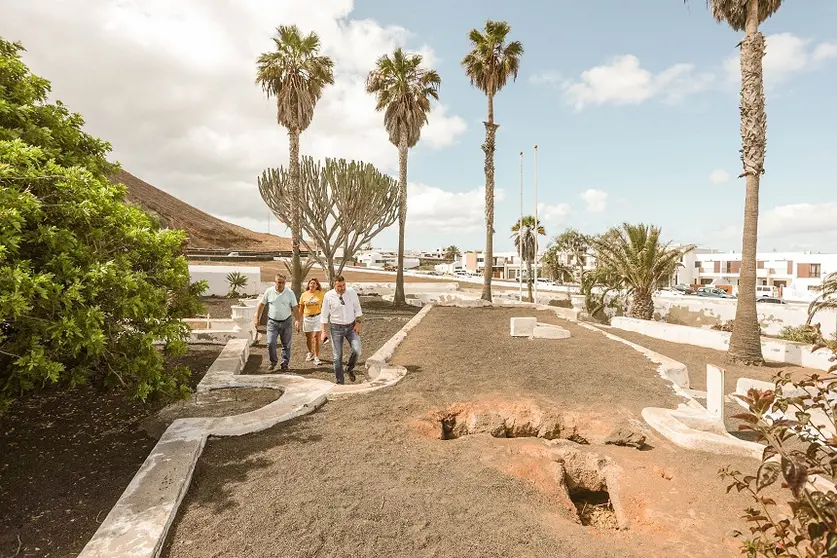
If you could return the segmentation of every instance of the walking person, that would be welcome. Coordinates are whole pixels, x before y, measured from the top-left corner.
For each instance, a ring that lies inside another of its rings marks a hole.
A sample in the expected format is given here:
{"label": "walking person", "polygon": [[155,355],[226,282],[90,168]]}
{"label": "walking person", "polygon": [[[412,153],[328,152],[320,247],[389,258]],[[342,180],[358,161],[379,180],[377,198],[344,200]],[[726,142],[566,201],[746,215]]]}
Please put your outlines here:
{"label": "walking person", "polygon": [[293,330],[299,326],[295,319],[298,309],[298,305],[296,297],[292,290],[285,288],[286,280],[285,276],[277,273],[274,285],[266,290],[257,308],[254,318],[254,328],[258,325],[264,306],[268,304],[267,342],[270,364],[268,371],[273,373],[278,362],[277,351],[277,338],[282,342],[281,358],[281,371],[288,372],[289,366]]}
{"label": "walking person", "polygon": [[350,344],[351,352],[346,369],[346,373],[352,383],[356,380],[354,369],[361,352],[361,344],[360,335],[362,311],[357,293],[354,289],[347,287],[343,276],[335,276],[332,289],[326,293],[323,300],[321,317],[322,331],[322,336],[325,341],[329,336],[329,329],[332,340],[333,368],[337,384],[344,384],[344,374],[342,362],[343,343],[344,339]]}
{"label": "walking person", "polygon": [[[301,323],[301,330],[305,333],[308,352],[305,359],[307,361],[313,361],[315,366],[320,366],[321,362],[319,358],[321,323],[321,314],[324,295],[320,283],[317,278],[311,278],[308,283],[306,291],[301,294],[299,302],[299,314],[298,323]],[[297,331],[301,331],[299,325]]]}

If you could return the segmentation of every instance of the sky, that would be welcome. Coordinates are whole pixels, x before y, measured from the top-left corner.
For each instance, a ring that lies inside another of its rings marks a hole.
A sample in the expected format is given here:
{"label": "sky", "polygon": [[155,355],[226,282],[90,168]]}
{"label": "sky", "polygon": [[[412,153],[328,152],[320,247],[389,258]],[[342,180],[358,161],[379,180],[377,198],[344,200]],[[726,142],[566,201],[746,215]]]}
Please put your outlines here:
{"label": "sky", "polygon": [[[113,143],[113,156],[125,170],[207,212],[255,230],[287,235],[287,228],[272,219],[257,190],[256,177],[267,167],[288,165],[288,134],[276,124],[275,106],[254,82],[256,56],[271,48],[276,25],[294,24],[321,37],[322,52],[335,60],[335,82],[319,101],[312,126],[301,135],[302,155],[363,160],[396,177],[398,155],[383,129],[383,117],[363,86],[378,57],[399,47],[417,53],[442,76],[440,99],[409,158],[407,249],[429,249],[454,244],[464,251],[484,247],[484,127],[486,96],[471,86],[459,63],[469,48],[467,32],[490,19],[506,20],[525,49],[519,76],[494,99],[497,124],[495,250],[511,250],[510,228],[520,215],[520,155],[523,151],[524,213],[534,213],[534,145],[538,146],[537,172],[539,216],[550,238],[570,226],[594,234],[624,222],[660,225],[664,239],[726,250],[739,249],[744,193],[740,158],[738,45],[741,35],[714,21],[702,0],[642,0],[533,0],[517,3],[500,0],[139,0],[5,0],[0,7],[0,36],[25,44],[25,63],[53,83],[53,96],[84,116],[87,131]],[[789,1],[761,27],[768,40],[764,63],[768,118],[767,170],[761,181],[759,249],[837,252],[837,184],[829,165],[837,161],[837,114],[831,100],[837,87],[837,3],[832,0]],[[397,246],[397,223],[372,241],[377,248]]]}

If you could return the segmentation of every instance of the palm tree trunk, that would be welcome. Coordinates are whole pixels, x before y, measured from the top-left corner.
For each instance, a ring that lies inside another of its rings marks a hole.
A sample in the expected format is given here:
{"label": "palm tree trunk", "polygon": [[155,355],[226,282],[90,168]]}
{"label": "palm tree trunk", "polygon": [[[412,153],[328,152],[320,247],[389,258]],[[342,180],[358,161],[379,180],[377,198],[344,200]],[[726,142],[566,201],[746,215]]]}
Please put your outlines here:
{"label": "palm tree trunk", "polygon": [[486,235],[484,281],[481,299],[492,302],[491,282],[493,273],[493,244],[494,222],[494,189],[495,183],[494,166],[495,137],[498,126],[494,122],[493,95],[488,94],[488,120],[484,122],[486,130],[486,140],[482,147],[485,154],[485,203]]}
{"label": "palm tree trunk", "polygon": [[288,133],[290,142],[290,159],[289,163],[291,182],[291,198],[290,202],[292,247],[292,290],[299,299],[302,291],[302,273],[300,257],[301,231],[301,195],[300,172],[299,145],[300,131],[296,129],[290,129]]}
{"label": "palm tree trunk", "polygon": [[749,0],[745,31],[746,35],[741,44],[741,108],[742,160],[746,185],[742,246],[742,257],[736,314],[727,357],[729,362],[753,365],[760,365],[764,363],[761,347],[760,328],[757,315],[755,290],[756,286],[757,248],[760,177],[763,173],[766,144],[766,118],[763,82],[763,58],[765,54],[765,41],[758,29],[759,0]]}
{"label": "palm tree trunk", "polygon": [[528,294],[528,298],[529,302],[534,302],[533,298],[532,285],[532,262],[529,260],[527,260],[527,276]]}
{"label": "palm tree trunk", "polygon": [[399,236],[396,287],[393,302],[396,307],[406,305],[406,301],[404,287],[404,262],[405,240],[405,233],[407,213],[407,172],[408,146],[406,132],[402,131],[399,146],[399,191],[400,195],[398,221],[399,219]]}
{"label": "palm tree trunk", "polygon": [[645,320],[650,320],[653,318],[654,308],[653,298],[650,291],[636,290],[633,294],[631,308],[628,316],[633,318]]}

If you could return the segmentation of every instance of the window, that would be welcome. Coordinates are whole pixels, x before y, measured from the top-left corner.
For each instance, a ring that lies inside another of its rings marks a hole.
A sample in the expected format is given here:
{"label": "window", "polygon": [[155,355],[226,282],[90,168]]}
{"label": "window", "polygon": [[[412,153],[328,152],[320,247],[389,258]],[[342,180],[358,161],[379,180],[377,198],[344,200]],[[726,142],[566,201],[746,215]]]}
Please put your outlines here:
{"label": "window", "polygon": [[809,277],[814,278],[819,278],[821,275],[821,264],[810,264],[809,271]]}
{"label": "window", "polygon": [[695,269],[700,269],[702,266],[702,262],[700,261],[695,261],[694,265]]}

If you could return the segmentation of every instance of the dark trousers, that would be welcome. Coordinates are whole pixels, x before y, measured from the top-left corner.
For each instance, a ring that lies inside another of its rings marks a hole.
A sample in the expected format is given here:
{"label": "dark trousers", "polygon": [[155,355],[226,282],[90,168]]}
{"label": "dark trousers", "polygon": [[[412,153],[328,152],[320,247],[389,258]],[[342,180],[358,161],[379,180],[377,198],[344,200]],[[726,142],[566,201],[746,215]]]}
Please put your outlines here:
{"label": "dark trousers", "polygon": [[344,340],[350,343],[351,351],[347,366],[347,371],[353,371],[361,352],[361,341],[359,336],[354,330],[355,323],[345,325],[335,324],[330,324],[333,360],[333,369],[336,379],[337,384],[344,384],[344,373],[342,365],[343,347]]}
{"label": "dark trousers", "polygon": [[291,346],[293,330],[293,315],[282,321],[268,319],[267,328],[267,341],[269,358],[271,365],[276,365],[278,361],[277,352],[277,338],[281,339],[282,349],[282,367],[287,366],[289,362],[291,354]]}

